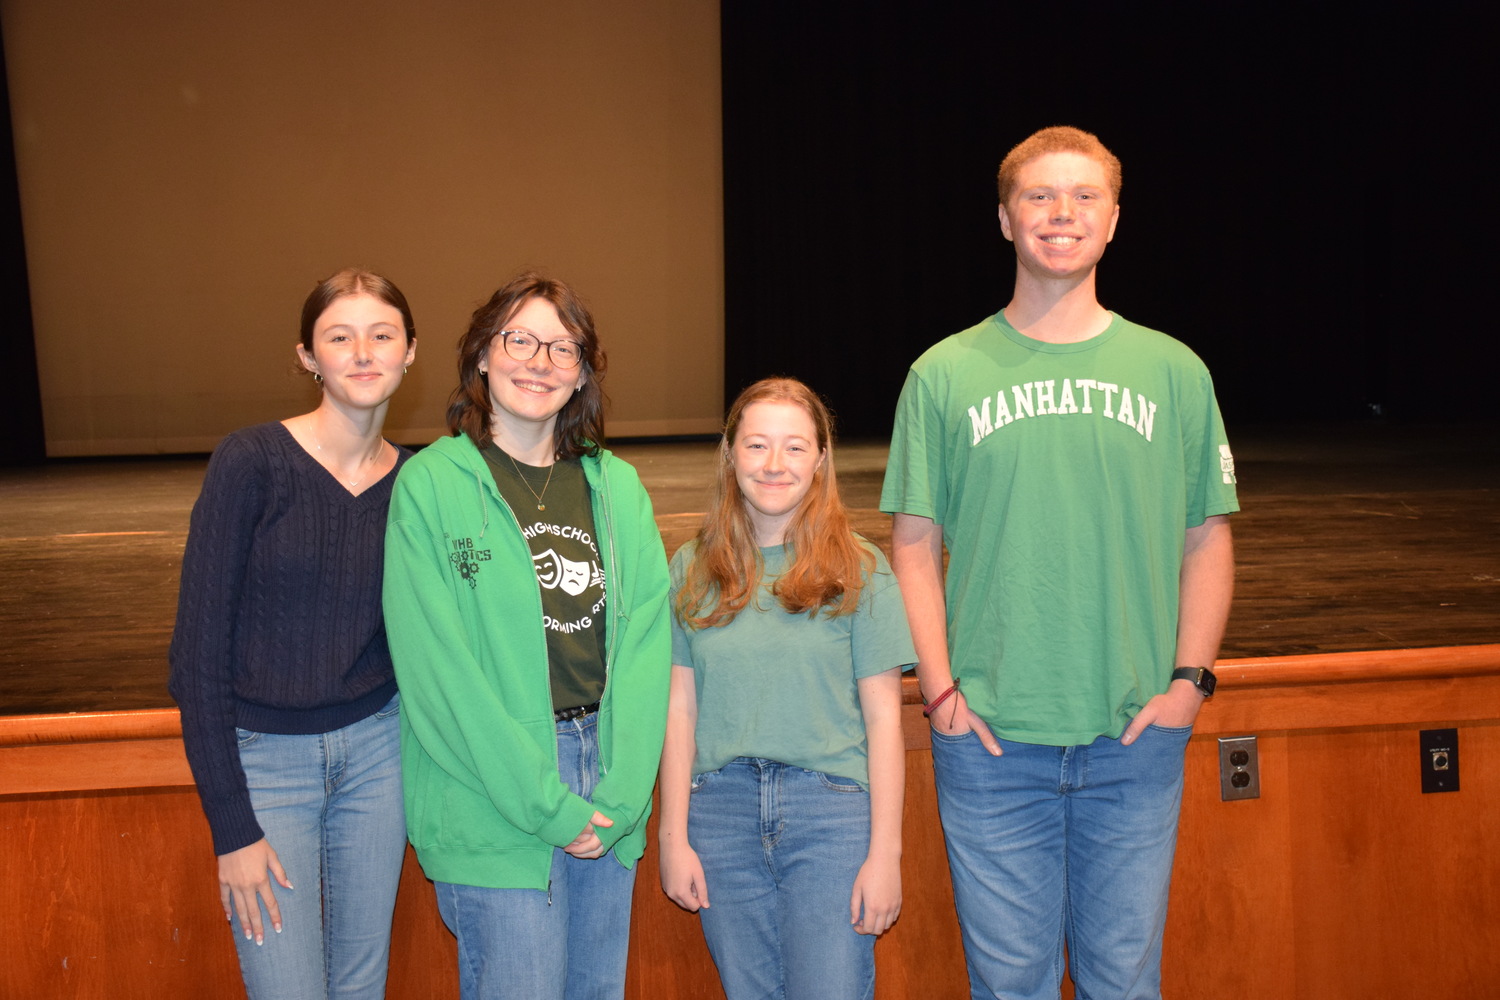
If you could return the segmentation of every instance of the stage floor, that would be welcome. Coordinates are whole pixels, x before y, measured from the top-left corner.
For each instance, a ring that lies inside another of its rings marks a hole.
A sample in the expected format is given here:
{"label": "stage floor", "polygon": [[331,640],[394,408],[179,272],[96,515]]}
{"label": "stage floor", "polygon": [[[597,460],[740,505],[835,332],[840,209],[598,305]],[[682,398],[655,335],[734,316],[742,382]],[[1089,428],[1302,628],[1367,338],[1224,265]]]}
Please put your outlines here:
{"label": "stage floor", "polygon": [[[1242,512],[1233,517],[1238,561],[1236,600],[1222,654],[1229,658],[1500,642],[1500,427],[1488,426],[1409,426],[1364,424],[1245,428],[1234,439]],[[188,518],[207,461],[201,458],[58,462],[36,469],[0,469],[0,714],[113,710],[167,706],[166,659]],[[653,498],[669,553],[692,535],[708,497],[713,444],[624,444],[614,450],[637,466]],[[858,529],[884,545],[889,543],[889,518],[876,510],[887,448],[884,442],[854,442],[838,448],[840,484]]]}

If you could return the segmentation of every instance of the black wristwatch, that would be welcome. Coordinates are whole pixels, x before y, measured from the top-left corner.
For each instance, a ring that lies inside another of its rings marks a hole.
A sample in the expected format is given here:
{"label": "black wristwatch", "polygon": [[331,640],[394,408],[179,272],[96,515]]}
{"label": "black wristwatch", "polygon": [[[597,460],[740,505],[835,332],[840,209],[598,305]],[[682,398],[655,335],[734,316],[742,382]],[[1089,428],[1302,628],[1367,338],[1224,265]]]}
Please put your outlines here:
{"label": "black wristwatch", "polygon": [[1184,679],[1191,681],[1206,699],[1213,696],[1216,686],[1216,676],[1208,667],[1179,667],[1172,671],[1171,680]]}

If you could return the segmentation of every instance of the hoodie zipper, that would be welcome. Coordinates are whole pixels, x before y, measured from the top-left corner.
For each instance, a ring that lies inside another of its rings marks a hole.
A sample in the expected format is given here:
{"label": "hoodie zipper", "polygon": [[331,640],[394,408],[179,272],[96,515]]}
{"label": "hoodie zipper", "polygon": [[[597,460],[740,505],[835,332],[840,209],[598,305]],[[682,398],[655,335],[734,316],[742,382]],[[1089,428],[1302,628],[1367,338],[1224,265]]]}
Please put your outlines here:
{"label": "hoodie zipper", "polygon": [[[610,590],[619,579],[615,540],[612,521],[609,487],[605,463],[602,454],[598,465],[600,508],[603,514],[606,528],[604,535],[608,549],[609,572],[605,579],[606,614],[609,619],[615,618],[615,605]],[[617,631],[612,620],[606,623],[605,687],[607,693]],[[488,505],[484,479],[481,472],[489,474],[486,466],[479,470],[473,470],[478,484],[484,520],[480,538],[488,528]],[[494,491],[497,504],[505,510],[522,541],[524,548],[528,548],[519,520],[496,486]],[[541,620],[545,613],[538,588],[536,600],[537,620]],[[602,752],[598,755],[601,777],[609,772]],[[549,875],[546,890],[548,906],[552,906],[552,881]],[[555,717],[555,708],[549,683],[547,687],[549,708]],[[552,749],[554,767],[558,766],[555,738]],[[595,532],[599,533],[596,516]]]}
{"label": "hoodie zipper", "polygon": [[[483,475],[490,475],[487,466],[480,469],[472,469],[480,488],[485,529],[488,525],[488,505],[487,492],[493,492],[498,506],[507,513],[521,541],[523,550],[529,551],[529,546],[517,517],[496,486],[493,491],[486,491]],[[546,618],[539,587],[535,590],[535,620],[540,623]],[[549,681],[547,685],[547,699],[550,713],[555,717],[555,710]],[[555,740],[553,746],[553,765],[555,769],[558,765]],[[544,659],[546,654],[546,640],[545,625],[543,625],[543,647]],[[492,474],[489,481],[493,484]],[[481,455],[480,462],[484,461]]]}
{"label": "hoodie zipper", "polygon": [[[605,525],[604,537],[609,550],[608,563],[610,568],[605,580],[606,618],[605,692],[601,696],[601,707],[604,696],[608,694],[611,670],[619,629],[616,625],[619,605],[615,599],[620,578],[618,570],[616,538],[612,521],[612,506],[606,466],[601,453],[599,464],[600,494],[600,507],[603,513]],[[608,764],[600,747],[599,766],[601,778],[608,773]]]}
{"label": "hoodie zipper", "polygon": [[[512,524],[521,540],[523,549],[530,550],[517,516],[496,487],[494,492],[497,503],[510,516]],[[473,470],[479,485],[484,517],[484,527],[481,532],[481,539],[488,526],[488,503],[486,495],[485,482],[480,470]],[[536,620],[541,622],[546,614],[541,601],[540,587],[536,591]],[[552,880],[549,875],[545,889],[548,908],[553,905]],[[555,709],[549,680],[547,684],[547,695],[549,710],[555,719]],[[555,735],[551,745],[554,770],[559,766]],[[546,636],[543,625],[544,653]],[[482,472],[488,475],[489,471],[486,466]]]}

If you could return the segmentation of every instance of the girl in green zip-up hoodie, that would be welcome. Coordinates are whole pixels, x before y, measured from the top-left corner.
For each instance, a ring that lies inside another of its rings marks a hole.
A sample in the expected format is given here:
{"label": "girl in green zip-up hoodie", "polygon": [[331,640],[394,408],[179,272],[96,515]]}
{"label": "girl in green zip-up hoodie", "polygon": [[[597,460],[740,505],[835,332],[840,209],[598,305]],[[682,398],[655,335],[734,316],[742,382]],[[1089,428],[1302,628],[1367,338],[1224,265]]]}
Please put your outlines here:
{"label": "girl in green zip-up hoodie", "polygon": [[394,487],[387,538],[384,598],[387,629],[402,696],[402,757],[408,832],[426,874],[435,882],[439,911],[458,939],[462,996],[622,997],[631,895],[663,739],[670,666],[667,566],[650,503],[634,469],[602,448],[602,354],[590,314],[568,285],[523,273],[478,309],[460,346],[460,382],[448,411],[451,432],[409,460]]}

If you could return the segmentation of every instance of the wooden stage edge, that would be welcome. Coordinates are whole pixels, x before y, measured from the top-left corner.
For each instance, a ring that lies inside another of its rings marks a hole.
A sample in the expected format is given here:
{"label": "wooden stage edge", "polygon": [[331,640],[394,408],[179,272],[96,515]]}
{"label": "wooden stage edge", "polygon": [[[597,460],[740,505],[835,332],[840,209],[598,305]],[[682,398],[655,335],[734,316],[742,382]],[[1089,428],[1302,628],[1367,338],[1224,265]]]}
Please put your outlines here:
{"label": "wooden stage edge", "polygon": [[[1195,736],[1224,732],[1224,718],[1241,697],[1255,697],[1272,688],[1283,698],[1299,690],[1357,696],[1358,686],[1381,682],[1430,680],[1436,682],[1500,674],[1500,643],[1490,644],[1219,660],[1215,665],[1218,682],[1217,696],[1205,706],[1195,727]],[[180,718],[177,708],[18,715],[0,715],[0,748],[104,742],[161,740],[181,737]],[[1352,717],[1360,714],[1352,696],[1340,704],[1329,704],[1320,721],[1331,727],[1367,724]],[[909,674],[903,679],[903,701],[906,706],[920,706],[921,700],[915,678]],[[89,783],[86,774],[76,783],[50,790],[80,790],[92,787],[120,787],[105,780]],[[167,787],[193,783],[184,766],[182,773],[153,784]],[[1476,704],[1470,718],[1489,718],[1495,714],[1494,705]],[[1318,715],[1274,728],[1305,728],[1318,725]],[[0,794],[43,791],[35,788],[17,789],[9,779],[0,788]],[[908,749],[927,745],[908,734]],[[1422,721],[1418,718],[1385,718],[1385,722]],[[130,787],[151,787],[144,782]],[[1258,727],[1267,728],[1262,717]]]}
{"label": "wooden stage edge", "polygon": [[[1500,973],[1500,643],[1219,661],[1219,694],[1204,707],[1187,750],[1182,810],[1163,959],[1166,996],[1278,1000],[1491,995]],[[214,890],[211,844],[183,752],[177,709],[0,716],[0,878],[19,905],[0,908],[0,938],[14,946],[0,965],[0,997],[66,996],[87,1000],[126,996],[242,996],[232,944]],[[968,995],[963,956],[937,807],[929,737],[913,677],[904,681],[903,726],[907,745],[902,918],[876,945],[876,1000]],[[636,879],[626,1000],[721,1000],[723,996],[695,918],[677,908],[660,891],[656,852],[649,845]],[[431,888],[409,848],[394,920],[390,1000],[458,995],[456,944],[440,920]],[[1455,728],[1462,747],[1457,794],[1422,793],[1419,729]],[[1219,736],[1255,736],[1259,750],[1260,798],[1225,802],[1220,795]]]}

